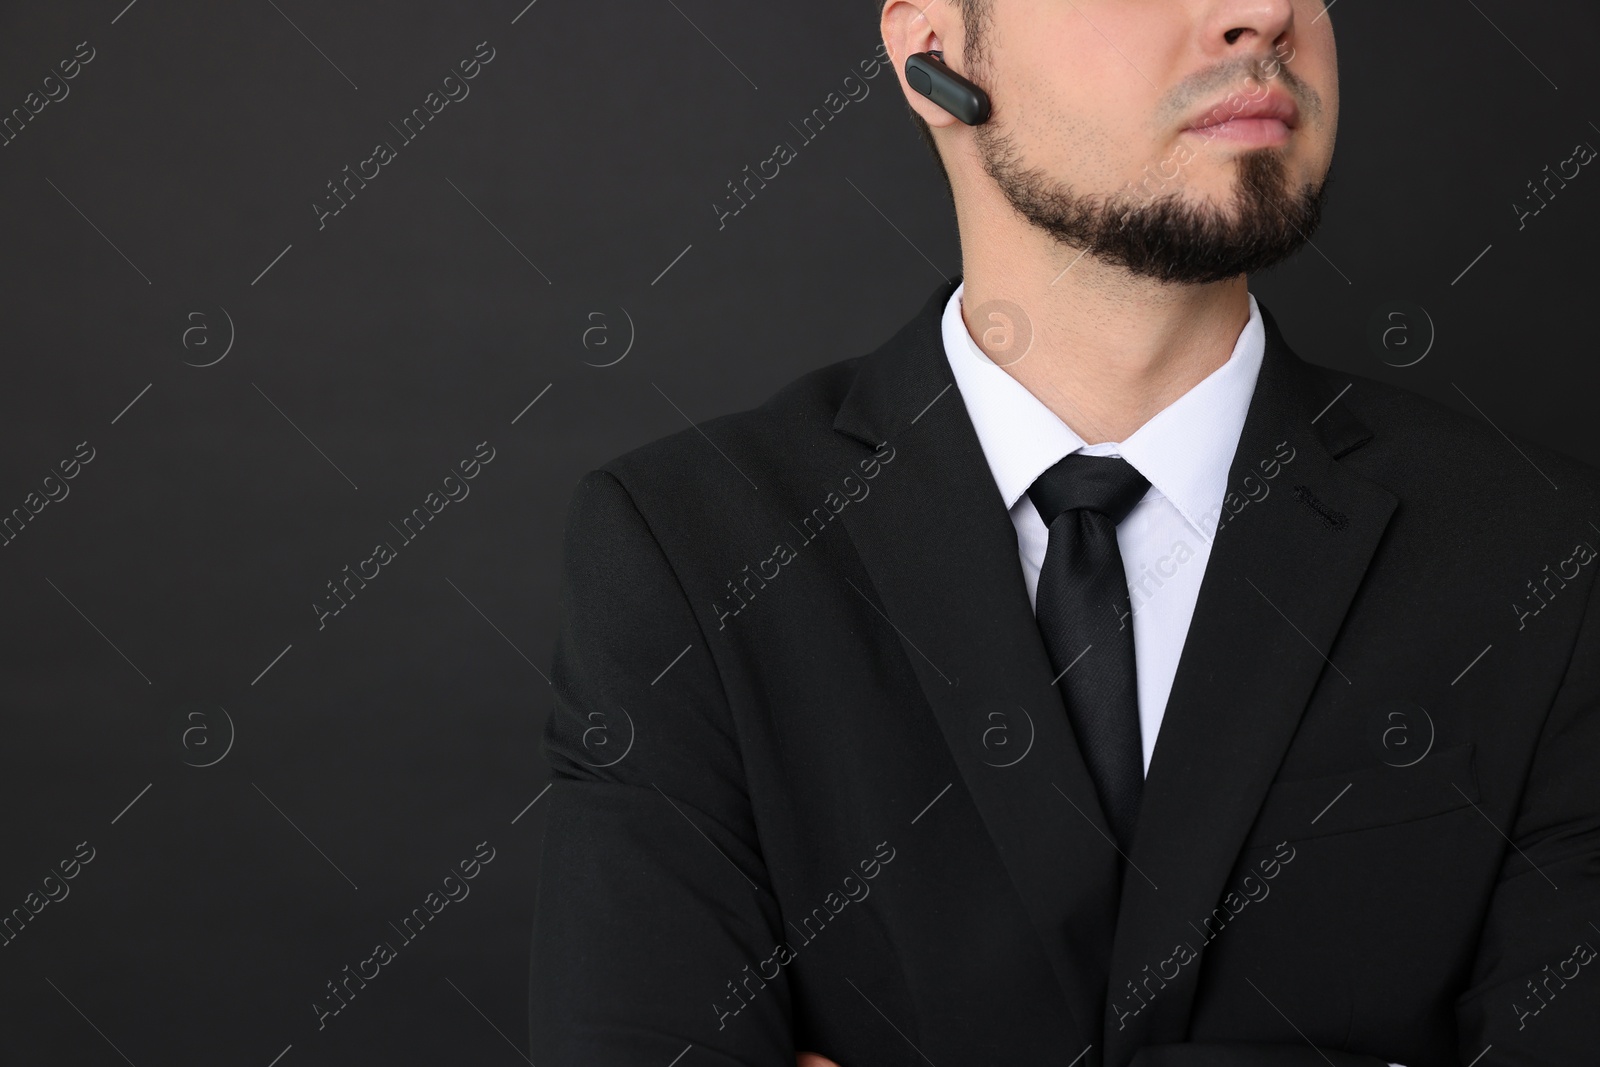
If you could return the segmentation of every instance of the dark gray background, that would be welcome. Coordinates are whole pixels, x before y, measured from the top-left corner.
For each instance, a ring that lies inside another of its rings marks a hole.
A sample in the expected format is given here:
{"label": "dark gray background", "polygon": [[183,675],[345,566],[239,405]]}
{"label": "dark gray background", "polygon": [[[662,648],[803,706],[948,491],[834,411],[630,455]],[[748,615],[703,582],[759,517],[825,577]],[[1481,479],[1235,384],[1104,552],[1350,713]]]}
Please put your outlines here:
{"label": "dark gray background", "polygon": [[[0,916],[11,912],[84,840],[97,855],[0,953],[0,1061],[86,1064],[523,1062],[530,922],[547,771],[539,757],[564,506],[578,476],[619,452],[717,414],[753,405],[802,371],[871,349],[910,316],[960,257],[949,205],[886,69],[809,144],[793,132],[879,45],[872,0],[760,5],[723,0],[350,3],[98,1],[0,8],[0,111],[10,113],[84,40],[96,55],[0,154],[6,351],[0,388],[0,514],[11,512],[84,440],[96,456],[0,553],[5,740],[0,768]],[[1519,232],[1513,202],[1582,140],[1598,146],[1594,4],[1453,0],[1400,5],[1344,0],[1333,9],[1342,57],[1343,121],[1327,216],[1315,245],[1252,285],[1304,358],[1406,385],[1532,439],[1600,463],[1591,417],[1595,240],[1600,178],[1590,166]],[[320,1032],[312,1005],[346,964],[353,966],[484,840],[496,858]],[[389,531],[484,440],[496,456],[409,546]],[[390,129],[483,41],[496,56],[411,144]],[[1402,370],[1428,327],[1409,320],[1414,348],[1387,352],[1368,343],[1369,323],[1397,299],[1424,308],[1438,335],[1426,359]],[[321,631],[311,604],[381,539],[399,556]],[[383,139],[398,156],[320,231],[311,204]],[[782,140],[799,155],[723,230],[713,206]]]}

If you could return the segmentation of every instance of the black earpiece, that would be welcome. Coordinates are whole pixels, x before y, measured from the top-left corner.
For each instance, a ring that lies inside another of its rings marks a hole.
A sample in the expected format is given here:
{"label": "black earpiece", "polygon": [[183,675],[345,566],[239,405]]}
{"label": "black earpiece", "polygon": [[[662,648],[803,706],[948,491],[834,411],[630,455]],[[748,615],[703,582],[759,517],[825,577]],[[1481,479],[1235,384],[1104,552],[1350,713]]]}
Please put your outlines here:
{"label": "black earpiece", "polygon": [[906,80],[911,87],[968,125],[978,125],[987,121],[990,115],[990,100],[986,93],[974,83],[950,69],[943,63],[941,50],[916,53],[908,57],[905,67]]}

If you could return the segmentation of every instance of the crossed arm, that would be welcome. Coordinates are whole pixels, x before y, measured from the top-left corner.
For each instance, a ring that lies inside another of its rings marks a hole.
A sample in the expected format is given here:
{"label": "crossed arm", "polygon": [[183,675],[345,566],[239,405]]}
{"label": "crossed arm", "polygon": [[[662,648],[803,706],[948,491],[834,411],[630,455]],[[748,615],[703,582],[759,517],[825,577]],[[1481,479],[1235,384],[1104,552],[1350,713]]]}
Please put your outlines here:
{"label": "crossed arm", "polygon": [[533,1063],[549,1065],[669,1065],[686,1052],[682,1064],[794,1067],[789,990],[783,971],[735,1014],[729,984],[783,940],[778,909],[760,851],[732,717],[707,643],[678,580],[624,486],[608,472],[590,472],[571,498],[560,590],[560,620],[552,673],[555,701],[541,747],[555,777],[543,803],[546,825],[534,919],[530,1003]]}
{"label": "crossed arm", "polygon": [[[552,679],[555,701],[542,748],[553,771],[534,920],[530,1002],[533,1061],[543,1064],[670,1064],[686,1053],[683,1063],[756,1067],[839,1067],[828,1058],[794,1049],[789,987],[782,969],[756,997],[729,1011],[731,982],[782,939],[782,923],[759,846],[735,725],[710,648],[674,571],[622,483],[599,470],[584,477],[571,499],[560,591],[560,622]],[[1479,938],[1470,987],[1457,1003],[1460,1063],[1484,1067],[1589,1065],[1600,1047],[1600,975],[1592,946],[1600,943],[1600,615],[1591,592],[1565,680],[1550,711],[1509,838],[1504,867]],[[1384,1067],[1385,1060],[1307,1045],[1181,1044],[1142,1048],[1130,1067]]]}

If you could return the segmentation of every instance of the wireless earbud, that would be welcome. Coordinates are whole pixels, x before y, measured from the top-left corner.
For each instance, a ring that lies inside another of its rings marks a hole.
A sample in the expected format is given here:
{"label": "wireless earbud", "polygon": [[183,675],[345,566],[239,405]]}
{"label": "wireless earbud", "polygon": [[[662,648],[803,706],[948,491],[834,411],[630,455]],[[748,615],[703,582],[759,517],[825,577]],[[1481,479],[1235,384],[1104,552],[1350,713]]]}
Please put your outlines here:
{"label": "wireless earbud", "polygon": [[948,68],[942,60],[942,50],[914,53],[906,60],[905,73],[908,85],[968,125],[978,125],[987,121],[990,115],[990,101],[986,93],[974,83]]}

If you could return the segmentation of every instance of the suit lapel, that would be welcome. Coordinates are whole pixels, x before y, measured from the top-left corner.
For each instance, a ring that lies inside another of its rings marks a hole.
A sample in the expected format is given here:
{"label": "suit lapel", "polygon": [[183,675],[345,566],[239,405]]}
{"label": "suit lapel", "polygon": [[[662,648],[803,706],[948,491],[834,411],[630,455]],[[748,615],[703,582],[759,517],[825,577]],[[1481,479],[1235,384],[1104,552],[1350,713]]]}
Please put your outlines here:
{"label": "suit lapel", "polygon": [[[1225,882],[1316,685],[1343,687],[1361,681],[1343,674],[1333,642],[1397,501],[1393,494],[1335,462],[1372,436],[1335,399],[1339,393],[1289,349],[1271,316],[1263,309],[1267,340],[1263,364],[1229,476],[1229,491],[1242,498],[1251,487],[1267,484],[1270,492],[1226,521],[1213,545],[1145,784],[1131,861],[1150,878],[1123,881],[1105,1018],[1106,1064],[1124,1064],[1142,1044],[1184,1040],[1202,959],[1180,965],[1176,979],[1160,982],[1179,944],[1202,950],[1201,924],[1230,888]],[[1277,458],[1283,441],[1294,457],[1268,482],[1259,463]]]}
{"label": "suit lapel", "polygon": [[[1104,1064],[1125,1064],[1140,1044],[1184,1039],[1201,961],[1191,962],[1152,996],[1136,1000],[1125,984],[1156,970],[1182,940],[1201,950],[1195,930],[1228,889],[1224,884],[1319,677],[1331,685],[1351,685],[1326,658],[1397,501],[1391,493],[1335,462],[1371,437],[1317,372],[1293,353],[1263,306],[1267,349],[1229,476],[1230,508],[1265,481],[1271,491],[1228,518],[1213,545],[1147,779],[1129,867],[1109,845],[1107,825],[1064,711],[1018,564],[1015,534],[944,355],[940,324],[943,309],[959,278],[940,286],[914,320],[861,362],[833,426],[869,449],[888,441],[896,450],[893,469],[874,486],[873,503],[841,514],[872,583],[862,591],[892,628],[937,718],[961,778],[1036,929],[1079,1029],[1094,1041],[1104,1029]],[[1259,464],[1290,454],[1294,455],[1269,482]]]}
{"label": "suit lapel", "polygon": [[944,354],[939,320],[957,278],[937,290],[917,317],[877,351],[864,357],[833,425],[868,449],[887,441],[895,450],[893,465],[875,484],[871,501],[841,515],[871,581],[860,591],[882,614],[886,636],[902,645],[960,771],[958,787],[970,796],[1038,934],[1077,1030],[1091,1040],[1100,1028],[1120,860],[1107,838],[1105,819],[1073,737],[1032,610],[1019,563],[1016,535]]}

